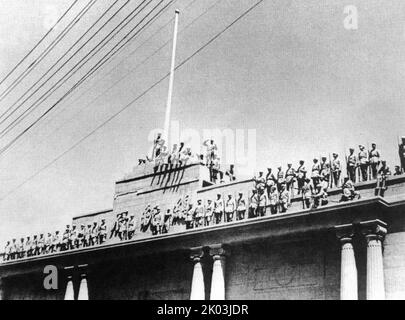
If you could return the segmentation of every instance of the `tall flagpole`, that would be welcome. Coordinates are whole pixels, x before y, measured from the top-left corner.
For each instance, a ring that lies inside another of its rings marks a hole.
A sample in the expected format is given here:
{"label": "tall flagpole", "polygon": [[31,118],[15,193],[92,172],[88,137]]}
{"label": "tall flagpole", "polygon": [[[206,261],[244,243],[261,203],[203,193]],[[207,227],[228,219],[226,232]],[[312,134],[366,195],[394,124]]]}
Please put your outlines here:
{"label": "tall flagpole", "polygon": [[175,62],[176,54],[177,38],[178,26],[179,14],[180,12],[177,8],[175,11],[175,19],[174,32],[173,41],[172,56],[170,73],[169,86],[167,103],[166,108],[165,120],[164,125],[163,138],[166,142],[166,145],[169,149],[169,139],[170,117],[171,113],[172,97],[174,80]]}

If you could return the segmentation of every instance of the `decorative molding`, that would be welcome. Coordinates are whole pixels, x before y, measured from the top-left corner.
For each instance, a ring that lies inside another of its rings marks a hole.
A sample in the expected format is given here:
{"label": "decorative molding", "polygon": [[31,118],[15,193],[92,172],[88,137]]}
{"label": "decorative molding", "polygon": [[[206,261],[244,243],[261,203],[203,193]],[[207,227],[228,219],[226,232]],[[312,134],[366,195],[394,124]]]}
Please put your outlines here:
{"label": "decorative molding", "polygon": [[225,246],[227,245],[219,244],[209,245],[209,253],[213,258],[214,260],[223,259],[231,254],[230,253],[229,247]]}
{"label": "decorative molding", "polygon": [[361,231],[364,236],[366,237],[367,241],[374,240],[378,240],[382,241],[387,233],[387,224],[384,222],[380,220],[376,219],[377,220],[368,221],[364,222],[360,222]]}
{"label": "decorative molding", "polygon": [[204,255],[203,247],[195,247],[190,249],[190,259],[194,262],[200,262],[200,261]]}

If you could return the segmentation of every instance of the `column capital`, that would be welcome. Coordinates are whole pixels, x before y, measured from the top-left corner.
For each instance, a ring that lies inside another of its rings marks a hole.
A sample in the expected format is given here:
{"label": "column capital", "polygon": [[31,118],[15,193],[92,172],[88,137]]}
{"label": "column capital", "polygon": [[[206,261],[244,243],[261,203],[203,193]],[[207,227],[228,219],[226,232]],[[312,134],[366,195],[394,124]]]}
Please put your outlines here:
{"label": "column capital", "polygon": [[347,243],[351,243],[354,235],[355,233],[354,226],[351,224],[347,224],[343,225],[335,226],[334,228],[336,235],[336,236],[340,241],[343,244]]}
{"label": "column capital", "polygon": [[361,231],[364,236],[366,237],[367,241],[374,240],[380,240],[382,241],[387,233],[387,225],[386,223],[382,221],[377,219],[377,220],[368,221],[364,222],[360,222]]}
{"label": "column capital", "polygon": [[194,262],[199,262],[202,258],[204,255],[203,247],[195,247],[190,249],[190,259]]}
{"label": "column capital", "polygon": [[209,252],[215,261],[216,260],[222,259],[230,255],[230,251],[228,247],[226,245],[220,244],[216,244],[214,245],[210,245],[209,248]]}

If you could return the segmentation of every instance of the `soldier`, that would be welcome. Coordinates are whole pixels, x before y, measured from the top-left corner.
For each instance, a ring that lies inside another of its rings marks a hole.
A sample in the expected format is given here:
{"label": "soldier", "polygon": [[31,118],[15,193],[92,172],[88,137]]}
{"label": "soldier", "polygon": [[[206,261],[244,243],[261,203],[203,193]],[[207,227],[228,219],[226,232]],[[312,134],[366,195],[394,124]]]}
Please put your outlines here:
{"label": "soldier", "polygon": [[247,208],[246,207],[246,203],[243,197],[243,193],[239,193],[238,195],[238,199],[236,201],[236,212],[237,212],[236,216],[236,220],[244,220]]}
{"label": "soldier", "polygon": [[217,198],[214,204],[214,210],[215,224],[218,224],[222,222],[222,218],[224,210],[224,202],[222,198],[221,199],[221,194],[217,194]]}
{"label": "soldier", "polygon": [[159,206],[155,206],[155,207],[153,210],[151,226],[152,235],[162,234],[161,233],[162,224],[161,217],[161,211]]}
{"label": "soldier", "polygon": [[142,232],[146,232],[148,229],[150,225],[152,217],[151,210],[151,206],[149,203],[144,210],[141,217],[141,222],[140,229]]}
{"label": "soldier", "polygon": [[176,144],[174,144],[172,150],[172,151],[169,157],[169,163],[170,163],[172,167],[174,167],[178,165],[180,160],[180,156],[178,150],[178,145]]}
{"label": "soldier", "polygon": [[339,157],[337,153],[333,153],[332,168],[331,167],[332,172],[333,182],[335,186],[335,187],[339,187],[340,182],[341,170],[341,163]]}
{"label": "soldier", "polygon": [[40,236],[37,243],[37,247],[39,251],[39,254],[45,254],[46,252],[46,246],[45,241],[44,234],[40,234]]}
{"label": "soldier", "polygon": [[330,177],[330,163],[327,162],[327,158],[322,156],[320,165],[321,167],[320,176],[324,182],[325,182],[329,183]]}
{"label": "soldier", "polygon": [[38,245],[38,240],[37,235],[35,235],[33,236],[32,245],[32,256],[35,256],[39,254]]}
{"label": "soldier", "polygon": [[70,225],[66,225],[66,228],[62,236],[62,251],[69,250],[71,246],[70,239],[70,234],[71,230],[70,229]]}
{"label": "soldier", "polygon": [[376,148],[376,144],[372,142],[372,146],[370,151],[369,152],[369,160],[370,162],[372,179],[376,179],[377,177],[377,173],[378,167],[380,163],[380,153]]}
{"label": "soldier", "polygon": [[362,180],[363,181],[367,181],[368,179],[368,172],[367,174],[369,164],[368,155],[368,154],[363,145],[359,145],[360,153],[359,151],[358,158],[360,169]]}
{"label": "soldier", "polygon": [[394,169],[394,174],[392,175],[397,176],[402,174],[402,173],[400,169],[400,166],[396,165]]}
{"label": "soldier", "polygon": [[26,249],[26,253],[27,257],[31,257],[32,255],[32,239],[31,241],[30,236],[27,236],[26,242],[25,243]]}
{"label": "soldier", "polygon": [[256,176],[252,179],[254,179],[254,185],[256,190],[258,191],[260,190],[264,190],[266,184],[266,180],[264,176],[262,171],[261,170],[256,178]]}
{"label": "soldier", "polygon": [[4,248],[3,261],[9,261],[11,259],[10,255],[11,247],[10,241],[7,241],[7,242]]}
{"label": "soldier", "polygon": [[306,178],[304,182],[304,185],[302,189],[302,193],[303,209],[309,209],[311,206],[312,192],[313,188],[312,190],[311,180],[308,178]]}
{"label": "soldier", "polygon": [[296,175],[294,168],[292,168],[292,164],[290,163],[287,164],[287,169],[285,174],[285,178],[287,191],[291,191],[293,187],[294,183],[294,182]]}
{"label": "soldier", "polygon": [[59,251],[61,246],[61,241],[59,231],[55,231],[55,232],[52,238],[52,242],[51,249],[50,249],[52,253]]}
{"label": "soldier", "polygon": [[212,169],[212,173],[213,183],[217,183],[218,177],[219,174],[220,183],[224,183],[223,177],[223,173],[220,169],[220,158],[217,156],[215,156],[213,162]]}
{"label": "soldier", "polygon": [[225,172],[225,176],[226,174],[229,178],[229,181],[232,182],[236,180],[235,175],[234,169],[234,165],[232,164],[231,164],[229,169]]}
{"label": "soldier", "polygon": [[321,168],[320,164],[319,163],[317,158],[314,158],[313,161],[312,172],[311,177],[313,184],[314,187],[318,184],[320,176]]}
{"label": "soldier", "polygon": [[307,173],[306,169],[304,165],[305,164],[304,160],[300,160],[299,163],[299,165],[297,169],[297,179],[298,189],[298,193],[299,195],[302,191],[306,177],[306,173]]}
{"label": "soldier", "polygon": [[[128,240],[130,240],[134,237],[136,230],[136,223],[135,216],[132,214],[131,213],[128,223]],[[170,212],[170,209],[169,210]]]}
{"label": "soldier", "polygon": [[121,218],[121,213],[120,213],[116,215],[116,219],[112,228],[110,232],[110,239],[114,237],[116,237],[118,236],[119,228],[119,222]]}
{"label": "soldier", "polygon": [[167,152],[167,148],[166,146],[162,146],[158,156],[156,156],[155,161],[155,172],[159,170],[162,171],[166,170],[168,165],[168,161],[169,153]]}
{"label": "soldier", "polygon": [[258,203],[257,212],[257,216],[262,217],[264,217],[266,213],[267,199],[267,197],[264,191],[264,190],[258,192]]}
{"label": "soldier", "polygon": [[257,215],[257,211],[259,200],[259,199],[256,188],[252,190],[252,195],[250,199],[249,208],[249,212],[248,217],[251,218],[255,218]]}
{"label": "soldier", "polygon": [[231,194],[229,194],[225,204],[225,208],[226,220],[225,222],[232,222],[233,220],[234,213],[236,209],[236,204]]}
{"label": "soldier", "polygon": [[23,238],[20,239],[18,254],[18,258],[20,259],[24,258],[24,257],[26,253],[25,243],[25,239]]}
{"label": "soldier", "polygon": [[269,196],[271,191],[271,187],[276,185],[276,179],[273,173],[271,168],[267,168],[267,172],[265,180],[266,186],[267,195]]}
{"label": "soldier", "polygon": [[10,251],[9,255],[11,260],[15,260],[17,257],[18,250],[18,246],[16,242],[16,239],[12,239],[12,242],[10,246]]}
{"label": "soldier", "polygon": [[49,231],[45,240],[45,242],[44,249],[45,253],[51,253],[52,247],[52,235]]}
{"label": "soldier", "polygon": [[284,177],[284,171],[283,173],[282,168],[280,165],[278,168],[277,176],[276,174],[277,178],[277,186],[278,190],[281,190],[281,185],[285,182]]}
{"label": "soldier", "polygon": [[171,220],[172,216],[171,211],[172,210],[168,209],[167,210],[164,217],[163,223],[162,234],[167,234],[169,232],[171,224]]}
{"label": "soldier", "polygon": [[163,145],[164,147],[165,141],[162,137],[161,133],[159,133],[158,132],[157,137],[154,141],[154,145],[152,155],[152,160],[153,160],[160,155]]}
{"label": "soldier", "polygon": [[86,243],[85,242],[85,237],[86,233],[85,226],[84,224],[81,224],[80,228],[77,233],[76,248],[77,249],[81,247],[84,247]]}
{"label": "soldier", "polygon": [[347,171],[349,180],[350,180],[353,182],[357,181],[356,180],[356,174],[357,162],[357,158],[354,153],[354,148],[350,148],[349,151],[349,155],[347,158]]}
{"label": "soldier", "polygon": [[194,211],[195,225],[195,227],[199,227],[204,225],[204,207],[201,199],[197,199],[197,204]]}
{"label": "soldier", "polygon": [[98,242],[100,245],[104,243],[107,239],[107,226],[105,220],[106,219],[102,219],[98,231],[98,238],[99,236]]}
{"label": "soldier", "polygon": [[180,163],[182,166],[186,166],[189,162],[192,157],[192,155],[191,148],[189,147],[182,152],[181,151],[180,158]]}
{"label": "soldier", "polygon": [[206,148],[206,165],[209,166],[210,166],[215,158],[216,158],[217,146],[213,140],[207,139],[209,140],[204,141],[203,146],[207,147]]}
{"label": "soldier", "polygon": [[95,220],[93,223],[93,226],[91,228],[90,241],[89,245],[92,246],[97,245],[98,243],[98,224]]}
{"label": "soldier", "polygon": [[280,213],[284,213],[287,211],[290,200],[289,193],[286,188],[286,184],[284,183],[283,183],[280,190],[279,197]]}
{"label": "soldier", "polygon": [[172,225],[179,224],[180,224],[180,218],[182,214],[182,199],[180,198],[174,206],[172,212],[173,210],[172,219]]}
{"label": "soldier", "polygon": [[188,213],[192,206],[191,204],[191,200],[189,195],[186,195],[183,200],[182,203],[182,209],[180,217],[181,220],[185,220],[188,214]]}
{"label": "soldier", "polygon": [[[320,206],[323,206],[328,204],[328,196],[327,192],[322,183],[319,183],[316,188],[316,192],[314,196],[313,195],[314,200],[312,208],[316,209],[317,208]],[[323,178],[322,180],[325,182],[325,181]]]}
{"label": "soldier", "polygon": [[405,168],[405,137],[403,137],[402,136],[401,141],[398,146],[398,150],[401,166],[401,172],[404,172]]}
{"label": "soldier", "polygon": [[353,182],[349,177],[345,177],[344,180],[344,182],[342,186],[342,196],[339,202],[345,202],[350,200],[354,200],[356,196],[359,200],[361,196],[359,192],[355,191],[355,187]]}
{"label": "soldier", "polygon": [[73,225],[69,235],[69,245],[68,249],[74,249],[79,248],[81,243],[80,242],[78,238],[78,230],[76,225]]}
{"label": "soldier", "polygon": [[194,209],[192,204],[189,205],[189,210],[187,212],[185,222],[186,220],[186,229],[192,229],[194,226],[194,221],[195,215],[194,217],[195,211],[195,209]]}
{"label": "soldier", "polygon": [[274,215],[278,213],[279,198],[279,194],[275,185],[273,186],[272,186],[270,190],[269,201],[271,215]]}
{"label": "soldier", "polygon": [[378,178],[377,179],[377,184],[375,192],[376,196],[384,196],[384,193],[386,189],[386,180],[387,176],[391,175],[390,169],[389,168],[386,164],[386,162],[384,159],[380,168],[377,173]]}
{"label": "soldier", "polygon": [[212,218],[214,210],[214,204],[211,199],[208,199],[207,202],[205,209],[205,226],[208,226],[212,224]]}

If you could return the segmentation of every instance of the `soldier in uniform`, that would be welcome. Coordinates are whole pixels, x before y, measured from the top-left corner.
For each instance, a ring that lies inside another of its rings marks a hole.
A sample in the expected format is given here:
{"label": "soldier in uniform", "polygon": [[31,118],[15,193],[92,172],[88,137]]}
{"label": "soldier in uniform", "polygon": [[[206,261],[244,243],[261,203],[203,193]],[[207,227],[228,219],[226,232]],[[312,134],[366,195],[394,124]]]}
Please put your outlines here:
{"label": "soldier in uniform", "polygon": [[254,185],[256,190],[258,191],[260,190],[264,190],[264,189],[266,185],[266,180],[264,176],[262,171],[260,171],[257,177],[255,175],[254,180]]}
{"label": "soldier in uniform", "polygon": [[285,178],[287,191],[289,191],[290,192],[293,188],[294,182],[295,176],[296,178],[296,173],[291,163],[288,163],[287,165],[287,169],[285,173]]}
{"label": "soldier in uniform", "polygon": [[347,202],[345,201],[353,200],[357,197],[359,200],[360,198],[360,193],[355,190],[355,187],[353,182],[349,177],[345,177],[344,180],[344,182],[342,186],[342,196],[339,202]]}
{"label": "soldier in uniform", "polygon": [[187,147],[184,151],[180,153],[180,163],[182,166],[186,166],[189,162],[192,157],[191,147]]}
{"label": "soldier in uniform", "polygon": [[[312,208],[316,209],[317,208],[320,206],[323,206],[328,204],[328,195],[326,190],[323,184],[321,183],[319,183],[316,188],[316,192],[313,196],[314,200]],[[323,182],[327,182],[325,180],[321,178]]]}
{"label": "soldier in uniform", "polygon": [[171,223],[172,214],[170,209],[167,209],[167,210],[164,217],[162,230],[162,234],[166,234],[168,233],[170,229]]}
{"label": "soldier in uniform", "polygon": [[32,255],[32,239],[31,241],[30,236],[27,236],[26,242],[25,243],[26,249],[26,253],[27,257],[31,257]]}
{"label": "soldier in uniform", "polygon": [[220,158],[217,156],[215,156],[213,160],[212,171],[212,173],[213,183],[217,183],[218,177],[219,175],[220,183],[224,183],[223,177],[223,173],[220,169]]}
{"label": "soldier in uniform", "polygon": [[61,246],[61,243],[59,231],[55,231],[54,235],[52,237],[52,243],[50,248],[50,252],[53,253],[59,251]]}
{"label": "soldier in uniform", "polygon": [[204,207],[201,199],[197,199],[197,204],[194,211],[195,223],[195,227],[200,227],[204,225]]}
{"label": "soldier in uniform", "polygon": [[405,137],[402,137],[398,147],[398,151],[401,165],[401,172],[404,172],[405,170]]}
{"label": "soldier in uniform", "polygon": [[51,253],[52,247],[52,235],[49,231],[45,240],[45,244],[44,249],[45,253]]}
{"label": "soldier in uniform", "polygon": [[281,186],[284,182],[285,184],[284,173],[282,170],[282,168],[280,165],[278,168],[277,176],[276,174],[277,178],[277,186],[278,190],[281,190]]}
{"label": "soldier in uniform", "polygon": [[32,256],[35,256],[39,254],[38,245],[38,240],[37,235],[35,235],[33,236],[32,245]]}
{"label": "soldier in uniform", "polygon": [[271,191],[271,187],[276,185],[276,179],[273,173],[271,168],[267,168],[268,171],[266,175],[266,179],[265,179],[267,195],[269,196]]}
{"label": "soldier in uniform", "polygon": [[102,219],[98,231],[98,238],[99,236],[98,242],[100,245],[104,243],[107,239],[107,226],[105,220],[106,219]]}
{"label": "soldier in uniform", "polygon": [[180,217],[182,213],[182,199],[180,198],[174,206],[172,212],[173,210],[172,219],[172,225],[179,224],[180,224]]}
{"label": "soldier in uniform", "polygon": [[91,229],[90,237],[89,246],[93,246],[98,244],[98,224],[95,220]]}
{"label": "soldier in uniform", "polygon": [[44,234],[40,234],[40,236],[37,243],[37,247],[39,251],[39,254],[45,254],[46,252],[46,246],[45,241]]}
{"label": "soldier in uniform", "polygon": [[246,207],[246,203],[243,197],[243,193],[239,193],[236,202],[236,212],[237,212],[236,216],[236,220],[244,220],[247,208]]}
{"label": "soldier in uniform", "polygon": [[23,238],[20,239],[18,254],[18,258],[20,259],[24,258],[26,252],[25,243],[25,239]]}
{"label": "soldier in uniform", "polygon": [[317,158],[314,158],[313,161],[312,172],[311,177],[313,184],[314,187],[318,184],[320,176],[321,167]]}
{"label": "soldier in uniform", "polygon": [[362,180],[363,181],[367,181],[368,179],[368,167],[369,165],[368,154],[363,145],[359,145],[360,153],[359,151],[358,158],[360,169]]}
{"label": "soldier in uniform", "polygon": [[162,226],[161,211],[159,206],[155,206],[153,214],[152,222],[152,226],[151,231],[152,229],[152,235],[154,235],[161,234],[162,230]]}
{"label": "soldier in uniform", "polygon": [[377,186],[375,192],[376,196],[384,196],[384,193],[386,189],[386,180],[387,176],[391,175],[391,173],[389,168],[386,164],[386,161],[384,160],[380,163],[382,164],[380,168],[377,173]]}
{"label": "soldier in uniform", "polygon": [[302,195],[303,209],[309,209],[311,206],[312,193],[313,189],[312,190],[311,180],[308,178],[306,178],[304,182],[304,185],[302,189]]}
{"label": "soldier in uniform", "polygon": [[[121,241],[123,240],[127,240],[128,238],[128,212],[123,212],[121,220],[119,226],[119,236]],[[155,210],[157,209],[155,206]]]}
{"label": "soldier in uniform", "polygon": [[340,182],[341,170],[341,163],[339,157],[337,153],[333,153],[332,168],[331,167],[332,171],[333,182],[335,186],[335,187],[339,187]]}
{"label": "soldier in uniform", "polygon": [[[136,223],[135,216],[132,214],[131,213],[128,223],[128,240],[130,240],[134,237],[136,229]],[[170,209],[169,210],[170,212]]]}
{"label": "soldier in uniform", "polygon": [[264,190],[258,192],[258,201],[257,216],[262,217],[264,217],[266,214],[267,201],[267,197],[264,191]]}
{"label": "soldier in uniform", "polygon": [[321,166],[320,176],[323,181],[328,183],[329,185],[330,177],[330,163],[327,162],[327,158],[326,157],[322,157],[320,166]]}
{"label": "soldier in uniform", "polygon": [[162,137],[161,133],[159,133],[158,132],[157,137],[154,141],[154,146],[152,156],[152,160],[153,160],[160,155],[163,145],[164,147],[165,141]]}
{"label": "soldier in uniform", "polygon": [[195,210],[192,203],[190,203],[189,208],[186,215],[186,229],[192,229],[194,226],[194,220]]}
{"label": "soldier in uniform", "polygon": [[71,230],[70,229],[70,225],[66,225],[66,228],[62,236],[62,251],[69,250],[71,246],[70,240],[70,234]]}
{"label": "soldier in uniform", "polygon": [[211,199],[208,199],[207,202],[205,209],[205,226],[208,226],[212,224],[212,220],[214,209],[214,204]]}
{"label": "soldier in uniform", "polygon": [[287,190],[286,185],[284,182],[281,186],[281,187],[279,195],[279,199],[280,211],[281,213],[285,213],[287,211],[289,203],[290,203],[290,195],[288,191]]}
{"label": "soldier in uniform", "polygon": [[215,158],[216,158],[217,146],[213,140],[207,139],[209,140],[204,141],[203,146],[207,147],[206,148],[206,165],[209,166],[210,166]]}
{"label": "soldier in uniform", "polygon": [[142,232],[146,232],[149,227],[151,219],[151,207],[149,203],[145,208],[141,216],[140,225],[140,229]]}
{"label": "soldier in uniform", "polygon": [[258,194],[256,189],[253,189],[252,191],[252,195],[250,199],[249,207],[249,211],[248,218],[253,218],[257,217],[257,211],[259,200]]}
{"label": "soldier in uniform", "polygon": [[372,179],[376,179],[377,177],[377,173],[378,167],[380,163],[380,153],[376,148],[376,144],[372,142],[372,146],[370,151],[369,152],[369,159],[371,170]]}
{"label": "soldier in uniform", "polygon": [[222,198],[221,199],[221,194],[217,194],[217,198],[214,204],[214,210],[215,224],[218,224],[222,222],[222,218],[224,210],[224,202]]}
{"label": "soldier in uniform", "polygon": [[174,144],[168,160],[169,164],[173,167],[175,167],[179,164],[180,158],[180,156],[178,150],[178,145],[176,144]]}
{"label": "soldier in uniform", "polygon": [[86,235],[85,225],[83,224],[81,224],[80,228],[77,233],[77,238],[76,243],[77,241],[76,248],[77,249],[85,246],[85,233]]}
{"label": "soldier in uniform", "polygon": [[278,213],[279,198],[279,194],[275,185],[273,186],[272,186],[270,190],[269,201],[271,215],[274,215]]}
{"label": "soldier in uniform", "polygon": [[356,174],[357,162],[357,158],[354,153],[354,148],[350,148],[349,151],[349,155],[347,159],[347,166],[348,178],[353,182],[357,181],[356,180]]}
{"label": "soldier in uniform", "polygon": [[234,165],[232,164],[231,164],[229,169],[225,172],[225,176],[226,174],[229,178],[229,181],[232,182],[236,180],[235,175],[234,169]]}
{"label": "soldier in uniform", "polygon": [[16,242],[16,239],[12,239],[12,242],[10,246],[9,256],[11,260],[15,260],[17,256],[18,250],[18,246]]}
{"label": "soldier in uniform", "polygon": [[81,243],[78,238],[78,229],[76,225],[72,225],[72,229],[69,234],[69,238],[68,241],[69,245],[68,249],[72,250],[80,247]]}
{"label": "soldier in uniform", "polygon": [[299,165],[297,169],[297,177],[298,193],[299,195],[302,191],[302,189],[304,185],[306,177],[306,173],[307,173],[306,169],[304,165],[305,164],[304,160],[300,160],[299,163]]}
{"label": "soldier in uniform", "polygon": [[6,245],[5,245],[3,257],[3,261],[8,261],[12,258],[10,256],[11,246],[10,241],[7,241]]}
{"label": "soldier in uniform", "polygon": [[232,222],[236,208],[236,204],[231,194],[229,194],[225,204],[225,209],[226,221],[224,222]]}
{"label": "soldier in uniform", "polygon": [[116,237],[118,236],[119,228],[119,222],[121,218],[121,213],[120,213],[116,215],[116,219],[112,228],[110,232],[110,239],[114,237]]}

